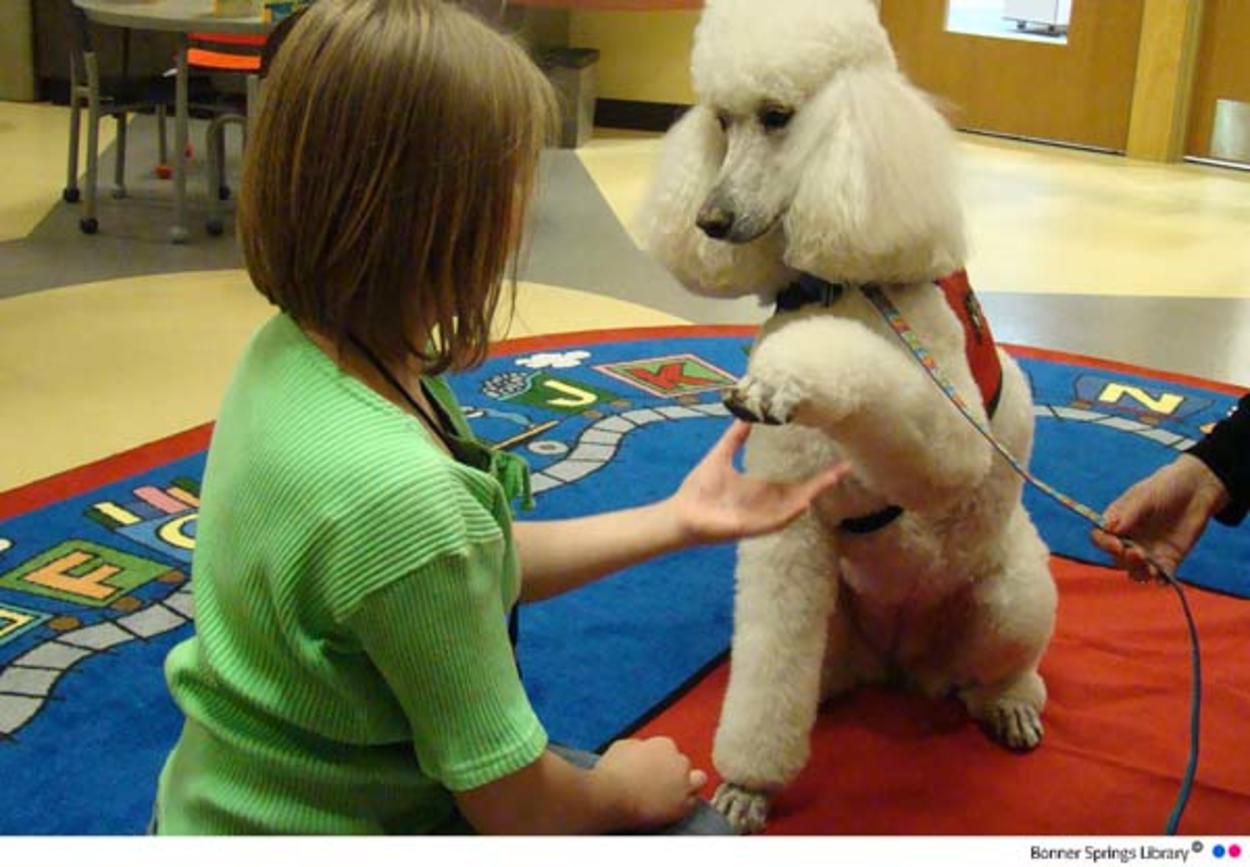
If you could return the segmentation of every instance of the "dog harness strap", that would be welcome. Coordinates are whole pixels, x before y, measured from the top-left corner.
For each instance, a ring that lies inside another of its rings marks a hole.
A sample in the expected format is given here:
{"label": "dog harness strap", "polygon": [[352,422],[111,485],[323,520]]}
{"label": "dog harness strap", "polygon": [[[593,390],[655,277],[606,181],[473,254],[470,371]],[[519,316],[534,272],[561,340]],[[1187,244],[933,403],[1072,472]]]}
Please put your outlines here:
{"label": "dog harness strap", "polygon": [[900,506],[889,506],[879,511],[862,517],[845,519],[839,523],[840,530],[857,535],[863,535],[872,533],[887,526],[902,515],[904,511]]}
{"label": "dog harness strap", "polygon": [[936,281],[937,286],[942,290],[950,308],[960,321],[965,334],[965,353],[988,416],[993,417],[1001,396],[1003,381],[1003,374],[995,343],[987,320],[969,282],[966,271],[961,270]]}
{"label": "dog harness strap", "polygon": [[834,284],[809,274],[804,273],[794,282],[778,293],[776,300],[776,312],[792,312],[810,305],[831,306],[839,300],[846,287],[842,284]]}
{"label": "dog harness strap", "polygon": [[897,336],[908,348],[932,380],[946,395],[955,407],[973,426],[977,431],[1011,466],[1020,476],[1066,508],[1082,516],[1101,529],[1106,529],[1105,519],[1102,515],[1039,479],[1000,442],[987,425],[974,416],[966,402],[898,310],[877,286],[865,286],[860,289],[889,323]]}
{"label": "dog harness strap", "polygon": [[[965,333],[965,354],[988,416],[993,417],[1001,397],[1003,382],[1002,368],[991,331],[964,269],[933,282],[942,292],[949,307],[958,319]],[[779,292],[776,298],[776,312],[793,312],[812,305],[831,307],[841,298],[847,288],[846,284],[832,283],[810,274],[802,273],[796,280]]]}

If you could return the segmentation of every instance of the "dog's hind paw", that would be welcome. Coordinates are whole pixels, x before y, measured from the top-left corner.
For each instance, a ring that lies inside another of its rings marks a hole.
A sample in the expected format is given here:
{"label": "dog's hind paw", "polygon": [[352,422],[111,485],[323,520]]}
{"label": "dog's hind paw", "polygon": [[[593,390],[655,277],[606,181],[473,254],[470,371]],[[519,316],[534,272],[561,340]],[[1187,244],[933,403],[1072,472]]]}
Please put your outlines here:
{"label": "dog's hind paw", "polygon": [[769,809],[769,798],[767,794],[750,790],[725,781],[720,785],[713,796],[712,804],[726,819],[735,832],[741,834],[755,833],[764,829]]}
{"label": "dog's hind paw", "polygon": [[1044,731],[1039,712],[1031,704],[1015,701],[1003,701],[991,709],[984,723],[992,737],[998,742],[1015,751],[1031,751],[1040,744]]}
{"label": "dog's hind paw", "polygon": [[723,402],[733,415],[750,423],[762,423],[770,425],[783,425],[792,421],[802,398],[800,390],[795,383],[784,379],[778,385],[748,374],[732,388],[726,390],[723,396]]}

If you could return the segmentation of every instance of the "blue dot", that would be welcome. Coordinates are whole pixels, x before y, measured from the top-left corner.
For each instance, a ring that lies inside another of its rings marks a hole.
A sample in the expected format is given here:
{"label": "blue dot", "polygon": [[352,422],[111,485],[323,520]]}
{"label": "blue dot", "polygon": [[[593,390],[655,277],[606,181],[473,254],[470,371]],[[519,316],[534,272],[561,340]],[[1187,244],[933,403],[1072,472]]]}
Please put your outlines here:
{"label": "blue dot", "polygon": [[1224,857],[1225,853],[1225,848],[1222,844],[1218,844],[1213,847],[1212,852],[1215,858],[1219,859]]}

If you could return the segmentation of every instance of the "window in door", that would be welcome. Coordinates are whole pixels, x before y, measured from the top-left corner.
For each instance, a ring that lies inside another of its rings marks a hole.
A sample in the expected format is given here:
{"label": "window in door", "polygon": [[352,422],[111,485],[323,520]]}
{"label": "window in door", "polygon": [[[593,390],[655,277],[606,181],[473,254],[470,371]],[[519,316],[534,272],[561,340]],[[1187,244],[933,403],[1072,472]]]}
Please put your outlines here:
{"label": "window in door", "polygon": [[980,36],[1017,39],[1054,44],[1066,44],[1073,0],[948,0],[946,28],[949,32]]}

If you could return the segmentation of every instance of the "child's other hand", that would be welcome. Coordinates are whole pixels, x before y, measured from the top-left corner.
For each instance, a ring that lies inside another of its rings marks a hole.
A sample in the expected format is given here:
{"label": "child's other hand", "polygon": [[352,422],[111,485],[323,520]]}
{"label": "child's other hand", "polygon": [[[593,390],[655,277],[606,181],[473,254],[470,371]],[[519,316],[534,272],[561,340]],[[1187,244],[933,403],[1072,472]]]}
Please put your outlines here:
{"label": "child's other hand", "polygon": [[651,828],[676,822],[690,813],[698,803],[698,792],[707,781],[707,773],[692,768],[689,758],[682,754],[670,738],[658,737],[644,740],[632,739],[617,741],[608,748],[592,771],[608,781],[620,799],[626,823],[631,827]]}
{"label": "child's other hand", "polygon": [[785,527],[806,511],[815,497],[837,484],[850,473],[849,464],[842,463],[805,481],[790,483],[770,482],[741,474],[733,467],[733,460],[750,433],[750,426],[736,420],[695,469],[689,474],[668,504],[674,511],[684,539],[694,543],[709,543],[765,534]]}

